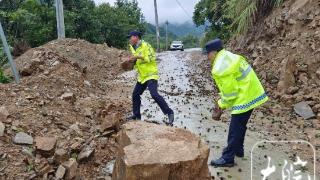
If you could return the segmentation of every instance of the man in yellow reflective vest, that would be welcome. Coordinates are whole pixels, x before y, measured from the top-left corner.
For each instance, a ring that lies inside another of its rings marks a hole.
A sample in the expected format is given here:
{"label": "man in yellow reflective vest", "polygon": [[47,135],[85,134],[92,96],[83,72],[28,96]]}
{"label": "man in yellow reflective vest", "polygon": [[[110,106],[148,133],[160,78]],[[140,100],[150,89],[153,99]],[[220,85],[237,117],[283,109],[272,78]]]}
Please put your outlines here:
{"label": "man in yellow reflective vest", "polygon": [[227,147],[223,149],[222,155],[219,159],[211,161],[210,165],[217,167],[230,167],[234,166],[234,160],[235,156],[240,157],[244,157],[244,140],[247,127],[246,126],[253,110],[255,108],[266,102],[268,98],[263,87],[251,66],[247,62],[245,57],[235,54],[224,49],[222,41],[219,39],[215,39],[206,43],[205,49],[209,60],[212,60],[212,69],[211,74],[219,90],[220,99],[218,101],[214,110],[214,113],[221,114],[222,110],[220,109],[231,109],[231,120],[229,128]]}
{"label": "man in yellow reflective vest", "polygon": [[132,31],[128,36],[130,39],[130,50],[132,54],[129,60],[135,63],[134,68],[137,70],[138,74],[137,82],[134,89],[132,96],[133,106],[133,115],[128,118],[128,120],[140,120],[141,118],[140,108],[141,104],[141,96],[147,87],[152,97],[159,106],[164,114],[168,116],[168,120],[169,120],[168,124],[172,126],[174,121],[174,113],[172,109],[168,105],[162,96],[157,91],[159,75],[158,77],[158,69],[156,60],[156,56],[154,50],[151,45],[141,39],[142,34],[137,31]]}

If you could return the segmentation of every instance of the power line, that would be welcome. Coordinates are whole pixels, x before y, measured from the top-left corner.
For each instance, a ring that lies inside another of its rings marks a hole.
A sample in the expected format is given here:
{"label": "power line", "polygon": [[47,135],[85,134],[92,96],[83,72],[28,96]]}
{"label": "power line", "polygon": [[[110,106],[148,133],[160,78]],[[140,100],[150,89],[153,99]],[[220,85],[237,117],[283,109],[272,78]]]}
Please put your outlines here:
{"label": "power line", "polygon": [[182,5],[179,1],[180,0],[176,0],[177,3],[180,7],[185,13],[188,17],[192,19],[192,18],[188,12],[187,11]]}

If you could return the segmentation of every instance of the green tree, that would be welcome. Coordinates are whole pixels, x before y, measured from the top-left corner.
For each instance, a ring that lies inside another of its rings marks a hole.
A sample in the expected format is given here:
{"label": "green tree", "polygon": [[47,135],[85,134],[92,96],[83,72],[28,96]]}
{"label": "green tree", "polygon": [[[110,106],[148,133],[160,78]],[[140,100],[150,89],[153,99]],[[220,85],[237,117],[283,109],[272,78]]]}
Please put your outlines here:
{"label": "green tree", "polygon": [[[7,35],[9,35],[9,41],[12,42],[17,39],[19,40],[22,39],[26,40],[30,45],[35,46],[46,42],[54,38],[55,38],[55,16],[53,7],[49,7],[43,4],[36,0],[27,0],[23,1],[19,1],[18,6],[14,6],[7,4],[7,9],[1,10],[0,14],[0,18],[3,19],[4,24],[3,25]],[[11,7],[18,7],[11,11]]]}
{"label": "green tree", "polygon": [[232,35],[237,35],[242,34],[247,32],[248,28],[250,28],[254,22],[258,21],[266,15],[275,7],[279,6],[283,0],[201,0],[196,4],[193,19],[193,20],[196,25],[208,25],[205,37],[202,42],[204,42],[214,37],[219,37],[227,41]]}
{"label": "green tree", "polygon": [[[126,36],[130,30],[139,30],[144,32],[146,28],[143,15],[136,0],[131,1],[125,0],[118,0],[114,6],[110,6],[110,4],[103,4],[99,6],[96,6],[93,0],[64,0],[65,25],[66,29],[66,37],[84,39],[93,43],[106,43],[112,46],[120,48],[125,48],[127,44]],[[0,18],[9,40],[10,45],[17,40],[24,40],[33,47],[41,45],[49,41],[57,38],[56,31],[56,17],[54,4],[54,0],[2,0],[0,3]]]}
{"label": "green tree", "polygon": [[183,37],[182,42],[183,40],[184,48],[192,48],[199,47],[199,40],[196,36],[189,34],[187,36]]}
{"label": "green tree", "polygon": [[227,17],[223,15],[224,13],[224,7],[227,1],[228,0],[201,0],[196,4],[194,13],[193,18],[194,23],[198,26],[203,25],[207,25],[206,32],[205,36],[202,42],[207,41],[212,38],[217,37],[222,38],[220,39],[226,40],[230,38],[231,34],[229,27],[230,27],[231,22],[230,18]]}

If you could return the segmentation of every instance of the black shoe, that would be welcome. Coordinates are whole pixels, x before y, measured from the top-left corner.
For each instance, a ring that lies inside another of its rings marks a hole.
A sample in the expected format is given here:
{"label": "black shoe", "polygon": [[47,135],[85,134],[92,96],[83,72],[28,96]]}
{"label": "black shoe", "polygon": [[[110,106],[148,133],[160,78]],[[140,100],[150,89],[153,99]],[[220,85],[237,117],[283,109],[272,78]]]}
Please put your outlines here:
{"label": "black shoe", "polygon": [[236,153],[236,156],[240,158],[243,158],[244,157],[244,153],[243,152],[241,153]]}
{"label": "black shoe", "polygon": [[[244,156],[244,152],[242,151],[240,151],[236,153],[235,156],[240,157],[238,158],[243,158]],[[227,148],[224,148],[222,154],[226,153],[224,152],[227,151]]]}
{"label": "black shoe", "polygon": [[141,120],[141,117],[135,116],[137,115],[133,115],[131,116],[130,116],[126,118],[128,121],[137,120]]}
{"label": "black shoe", "polygon": [[173,114],[168,114],[168,125],[173,126],[174,118],[174,114],[172,113]]}
{"label": "black shoe", "polygon": [[211,166],[218,167],[233,167],[235,165],[234,162],[227,162],[222,158],[220,158],[216,160],[212,160],[210,163]]}

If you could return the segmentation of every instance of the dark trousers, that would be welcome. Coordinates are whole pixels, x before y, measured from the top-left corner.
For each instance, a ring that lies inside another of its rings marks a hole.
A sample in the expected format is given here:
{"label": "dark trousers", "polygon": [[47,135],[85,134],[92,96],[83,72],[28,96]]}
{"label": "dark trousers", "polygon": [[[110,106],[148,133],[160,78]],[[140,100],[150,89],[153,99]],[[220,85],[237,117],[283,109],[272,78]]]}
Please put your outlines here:
{"label": "dark trousers", "polygon": [[163,97],[159,94],[157,89],[158,85],[158,81],[156,80],[150,80],[142,84],[138,82],[137,82],[132,95],[133,107],[133,114],[137,117],[141,118],[140,108],[141,106],[141,96],[146,89],[147,87],[150,92],[151,96],[159,106],[164,114],[173,114],[173,110],[169,108],[168,104],[166,102]]}
{"label": "dark trousers", "polygon": [[247,128],[247,124],[253,111],[254,110],[251,110],[244,113],[238,114],[233,114],[231,118],[231,122],[229,126],[228,140],[228,144],[226,148],[224,149],[222,154],[222,158],[228,162],[234,162],[234,158],[236,154],[243,154],[244,152],[244,141]]}

